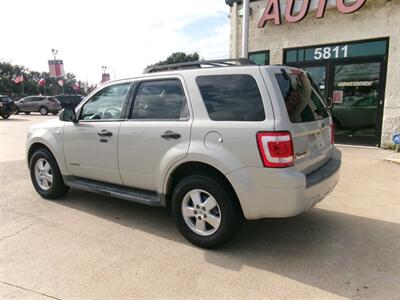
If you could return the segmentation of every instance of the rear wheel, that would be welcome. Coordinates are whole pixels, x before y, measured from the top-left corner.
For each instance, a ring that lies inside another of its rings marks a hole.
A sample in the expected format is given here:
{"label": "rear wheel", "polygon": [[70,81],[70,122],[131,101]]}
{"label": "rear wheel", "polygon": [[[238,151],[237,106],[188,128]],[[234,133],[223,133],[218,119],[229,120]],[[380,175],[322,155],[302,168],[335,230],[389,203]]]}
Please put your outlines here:
{"label": "rear wheel", "polygon": [[64,195],[68,191],[68,187],[64,183],[59,169],[56,161],[52,154],[46,149],[42,148],[37,150],[32,156],[30,163],[30,171],[31,179],[35,189],[43,198],[52,199],[56,199]]}
{"label": "rear wheel", "polygon": [[177,227],[187,240],[198,246],[206,248],[215,248],[221,246],[230,240],[236,232],[241,222],[241,217],[234,205],[233,201],[233,196],[228,189],[217,181],[209,177],[202,175],[193,175],[185,178],[180,181],[174,190],[172,197],[172,211]]}
{"label": "rear wheel", "polygon": [[41,107],[39,110],[40,114],[43,115],[47,115],[48,113],[48,109],[45,107]]}

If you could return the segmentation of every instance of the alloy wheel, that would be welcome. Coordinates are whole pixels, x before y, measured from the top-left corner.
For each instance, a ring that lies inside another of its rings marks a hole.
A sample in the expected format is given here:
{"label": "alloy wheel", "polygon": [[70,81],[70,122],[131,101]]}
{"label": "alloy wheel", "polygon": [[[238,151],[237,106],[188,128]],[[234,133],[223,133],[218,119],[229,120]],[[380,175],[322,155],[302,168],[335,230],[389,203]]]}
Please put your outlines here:
{"label": "alloy wheel", "polygon": [[53,182],[53,173],[51,167],[49,163],[46,159],[42,158],[41,158],[36,161],[34,169],[36,182],[40,188],[46,191],[50,189]]}
{"label": "alloy wheel", "polygon": [[181,207],[182,215],[185,222],[190,229],[197,234],[204,236],[209,236],[213,234],[217,231],[220,226],[221,222],[221,210],[217,202],[213,196],[209,193],[203,190],[199,189],[195,189],[187,193],[183,199]]}

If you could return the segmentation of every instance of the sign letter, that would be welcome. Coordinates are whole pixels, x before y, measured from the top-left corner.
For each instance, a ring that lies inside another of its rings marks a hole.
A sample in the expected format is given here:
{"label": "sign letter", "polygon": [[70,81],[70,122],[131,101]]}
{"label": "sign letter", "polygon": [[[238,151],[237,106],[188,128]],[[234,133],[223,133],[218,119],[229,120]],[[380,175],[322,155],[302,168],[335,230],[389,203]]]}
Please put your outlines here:
{"label": "sign letter", "polygon": [[336,0],[336,5],[338,10],[342,13],[346,14],[355,12],[361,8],[366,2],[366,0],[358,0],[354,3],[350,5],[346,5],[344,2],[344,0]]}
{"label": "sign letter", "polygon": [[287,21],[287,22],[291,23],[298,22],[302,20],[303,20],[307,13],[309,8],[310,2],[309,0],[303,0],[303,2],[299,13],[295,16],[293,16],[294,0],[287,0],[285,11],[285,17]]}
{"label": "sign letter", "polygon": [[322,18],[324,17],[327,1],[328,0],[319,0],[319,2],[316,14],[316,18]]}
{"label": "sign letter", "polygon": [[261,18],[259,22],[257,27],[260,28],[266,27],[265,26],[268,20],[274,20],[274,24],[277,25],[281,25],[280,8],[279,0],[269,0]]}

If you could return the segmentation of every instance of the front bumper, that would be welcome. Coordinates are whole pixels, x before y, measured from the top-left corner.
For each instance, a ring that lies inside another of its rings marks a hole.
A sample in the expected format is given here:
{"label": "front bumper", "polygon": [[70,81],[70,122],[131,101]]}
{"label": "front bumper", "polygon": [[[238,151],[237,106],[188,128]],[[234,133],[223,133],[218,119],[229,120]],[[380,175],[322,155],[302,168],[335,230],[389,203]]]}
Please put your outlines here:
{"label": "front bumper", "polygon": [[311,173],[306,175],[298,171],[294,168],[276,169],[269,168],[249,167],[243,168],[227,174],[227,178],[232,184],[238,196],[245,218],[250,219],[289,217],[294,216],[306,211],[320,201],[333,190],[339,179],[341,159],[341,152],[334,147],[331,159],[318,169]]}

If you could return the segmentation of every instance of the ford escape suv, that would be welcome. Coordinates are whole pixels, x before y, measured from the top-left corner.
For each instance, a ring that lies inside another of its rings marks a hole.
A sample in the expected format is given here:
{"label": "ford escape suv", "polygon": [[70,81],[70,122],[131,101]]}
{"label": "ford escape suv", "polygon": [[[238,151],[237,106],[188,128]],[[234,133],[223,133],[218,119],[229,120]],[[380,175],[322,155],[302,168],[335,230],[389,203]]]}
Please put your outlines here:
{"label": "ford escape suv", "polygon": [[332,119],[327,105],[310,77],[301,70],[284,66],[258,66],[245,59],[233,60],[207,61],[152,67],[139,77],[106,83],[95,90],[74,109],[64,109],[58,118],[31,127],[27,137],[27,157],[33,186],[42,197],[52,199],[61,198],[71,187],[154,206],[164,206],[171,210],[178,229],[191,242],[201,247],[212,248],[220,246],[232,238],[243,218],[248,219],[292,217],[308,210],[333,190],[339,179],[341,155],[334,145]]}

